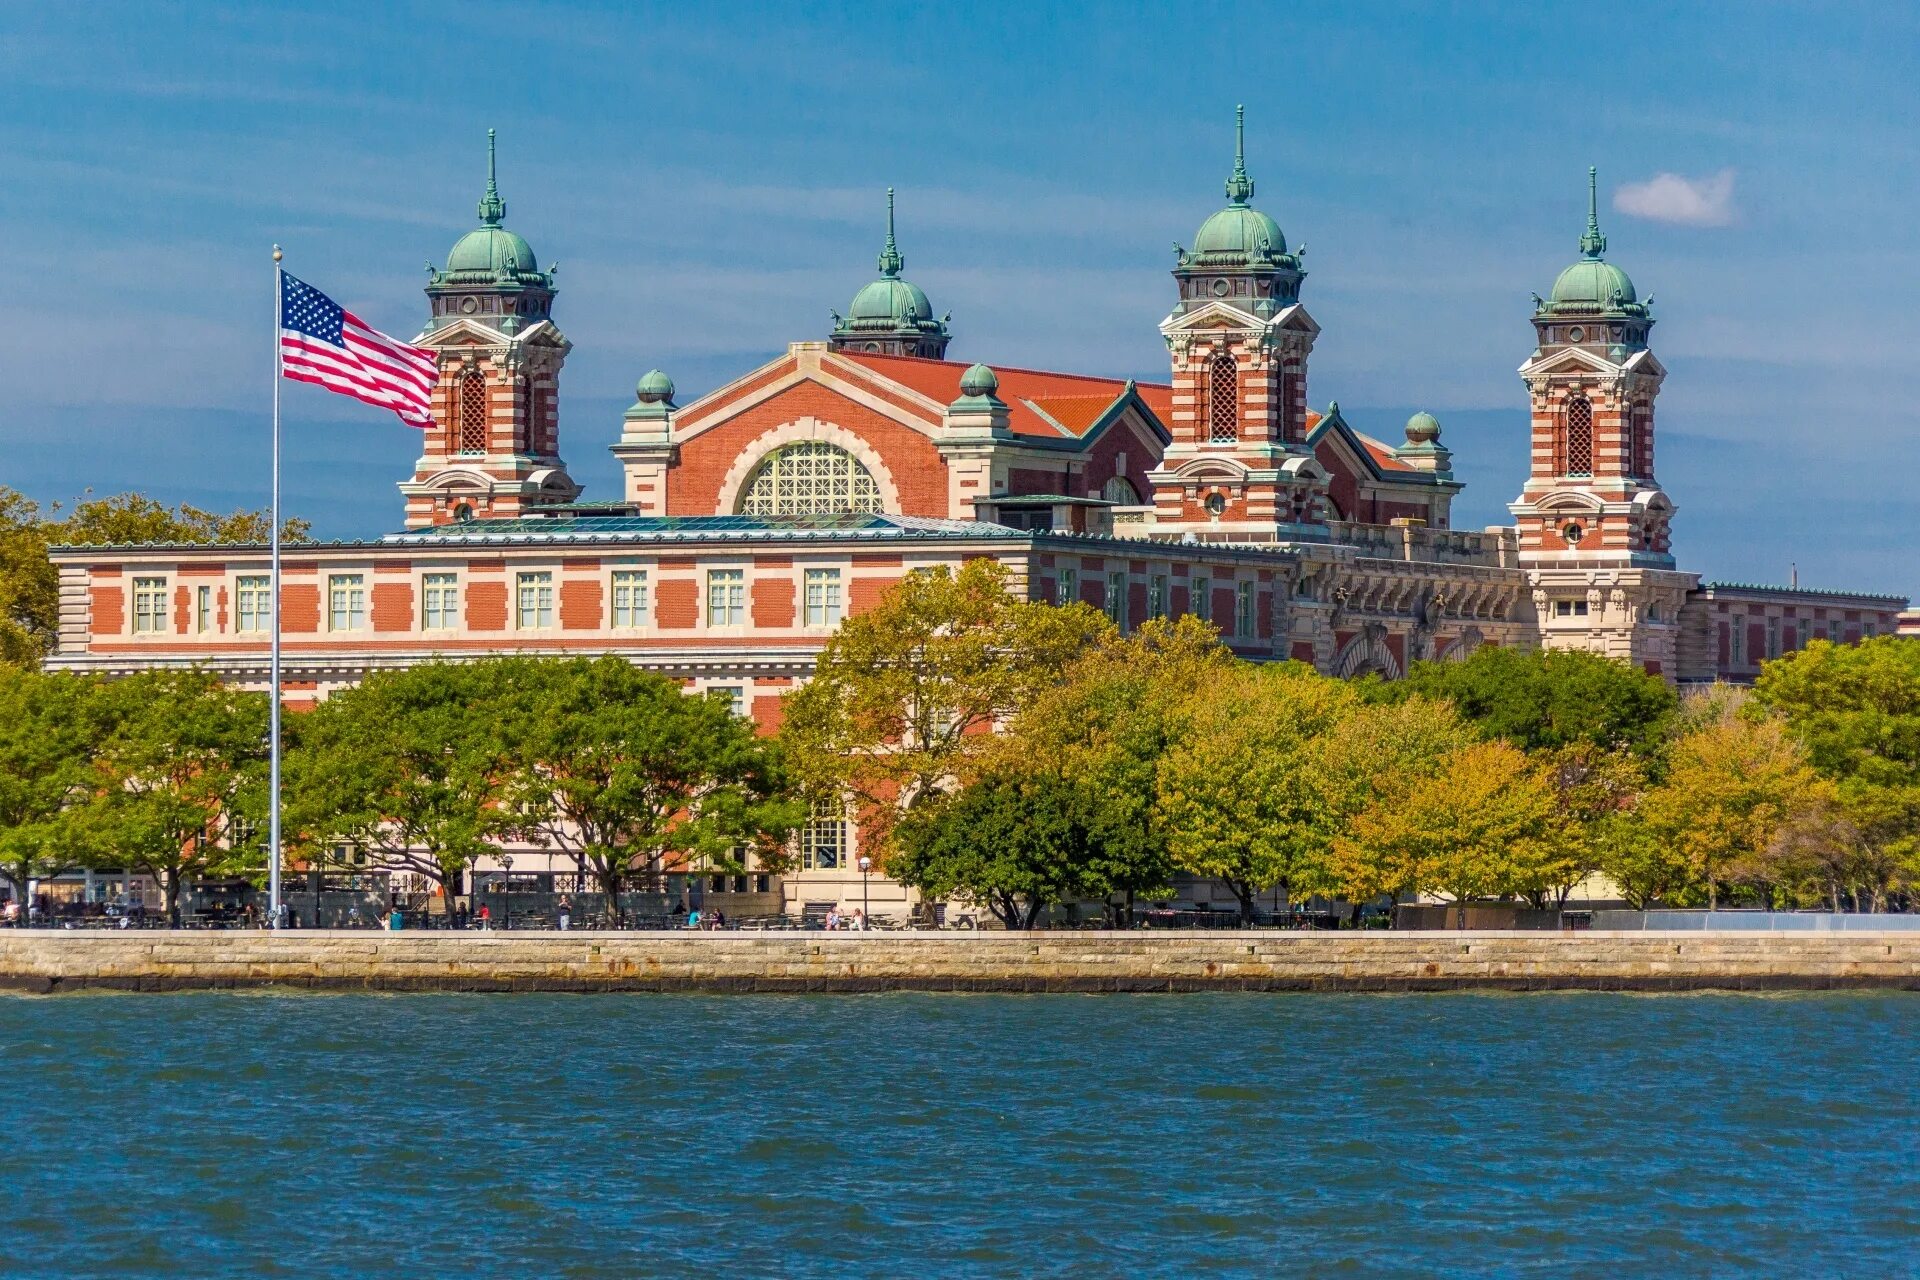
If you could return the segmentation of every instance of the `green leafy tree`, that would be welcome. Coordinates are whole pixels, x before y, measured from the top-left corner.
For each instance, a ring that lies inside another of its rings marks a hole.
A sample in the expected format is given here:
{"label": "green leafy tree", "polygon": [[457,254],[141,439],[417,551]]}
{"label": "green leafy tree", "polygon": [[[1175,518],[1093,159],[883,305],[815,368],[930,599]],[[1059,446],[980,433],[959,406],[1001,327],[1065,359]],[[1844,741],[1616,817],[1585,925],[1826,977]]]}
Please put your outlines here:
{"label": "green leafy tree", "polygon": [[1920,639],[1888,636],[1847,647],[1821,640],[1764,665],[1753,692],[1754,709],[1783,717],[1791,735],[1805,747],[1813,767],[1837,784],[1841,814],[1858,834],[1867,874],[1862,889],[1875,902],[1920,880]]}
{"label": "green leafy tree", "polygon": [[101,680],[0,666],[0,875],[10,883],[15,901],[26,903],[29,881],[54,875],[79,861],[85,847],[73,818],[100,786],[95,762],[111,723]]}
{"label": "green leafy tree", "polygon": [[1545,770],[1520,750],[1501,740],[1473,743],[1453,753],[1440,769],[1386,780],[1335,843],[1335,876],[1356,900],[1384,894],[1429,893],[1456,904],[1525,893],[1547,876],[1561,821],[1556,791]]}
{"label": "green leafy tree", "polygon": [[1189,699],[1178,739],[1162,756],[1157,778],[1157,805],[1175,867],[1191,875],[1218,879],[1236,895],[1243,921],[1251,921],[1258,893],[1274,886],[1292,895],[1324,881],[1328,836],[1319,805],[1324,793],[1315,742],[1359,703],[1352,688],[1294,664],[1242,669],[1208,684]]}
{"label": "green leafy tree", "polygon": [[698,863],[732,869],[739,867],[736,851],[754,847],[769,866],[778,860],[778,844],[806,815],[806,804],[794,795],[774,744],[757,736],[751,721],[735,716],[722,695],[689,696],[676,683],[613,656],[596,659],[511,659],[495,668],[503,693],[512,772],[505,802],[521,832],[539,843],[571,854],[605,894],[608,918],[617,915],[619,896],[630,874]]}
{"label": "green leafy tree", "polygon": [[1534,908],[1562,907],[1576,886],[1602,868],[1605,829],[1616,816],[1631,809],[1646,781],[1646,764],[1638,757],[1623,749],[1609,750],[1581,740],[1547,752],[1535,753],[1554,786],[1561,820],[1558,841],[1548,863],[1542,866],[1543,880],[1524,892]]}
{"label": "green leafy tree", "polygon": [[148,671],[107,683],[104,696],[111,727],[100,744],[96,761],[97,786],[92,801],[73,815],[83,824],[88,865],[144,870],[159,884],[167,919],[178,923],[180,894],[187,880],[214,875],[257,873],[264,859],[256,834],[264,809],[270,707],[266,695],[227,688],[205,671]]}
{"label": "green leafy tree", "polygon": [[450,902],[461,892],[466,864],[492,852],[518,821],[505,805],[513,775],[510,749],[501,714],[505,660],[474,662],[429,662],[405,669],[371,672],[360,684],[340,690],[288,724],[292,742],[286,758],[286,826],[300,844],[318,856],[334,841],[358,845],[387,869],[414,872],[438,884]]}
{"label": "green leafy tree", "polygon": [[963,896],[984,903],[1007,929],[1032,929],[1046,908],[1090,893],[1088,874],[1094,837],[1085,809],[1086,792],[1050,774],[1023,776],[986,775],[955,793],[943,793],[909,810],[895,828],[895,850],[887,869],[892,877],[933,897]]}
{"label": "green leafy tree", "polygon": [[1081,603],[1060,607],[1014,599],[1006,587],[1004,566],[985,559],[969,561],[956,575],[943,567],[911,573],[872,608],[845,620],[823,648],[812,679],[787,697],[782,735],[796,769],[815,795],[851,794],[868,839],[881,851],[901,810],[954,784],[985,748],[996,726],[1058,680],[1067,666],[1113,632],[1105,617]]}
{"label": "green leafy tree", "polygon": [[1404,680],[1381,687],[1392,696],[1417,695],[1450,700],[1484,737],[1503,739],[1527,751],[1556,750],[1580,742],[1606,749],[1623,749],[1645,758],[1658,753],[1678,705],[1674,693],[1661,678],[1605,656],[1570,650],[1523,650],[1485,646],[1460,662],[1415,663]]}
{"label": "green leafy tree", "polygon": [[1056,784],[1080,787],[1092,841],[1085,878],[1088,895],[1106,899],[1117,923],[1130,923],[1135,898],[1165,892],[1175,871],[1165,826],[1155,801],[1159,762],[1177,736],[1185,704],[1200,690],[1232,675],[1240,665],[1210,626],[1188,615],[1177,620],[1151,619],[1129,636],[1111,635],[1068,669],[1058,686],[1042,691],[994,740],[987,767],[1005,774],[1046,774]]}

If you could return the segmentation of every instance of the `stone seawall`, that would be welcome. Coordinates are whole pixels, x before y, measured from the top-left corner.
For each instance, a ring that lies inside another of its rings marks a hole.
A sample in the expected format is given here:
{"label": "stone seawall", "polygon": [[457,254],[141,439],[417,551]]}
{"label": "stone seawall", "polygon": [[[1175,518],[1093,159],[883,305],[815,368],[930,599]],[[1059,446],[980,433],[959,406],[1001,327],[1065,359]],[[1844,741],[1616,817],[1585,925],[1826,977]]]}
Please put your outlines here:
{"label": "stone seawall", "polygon": [[1204,932],[914,933],[493,933],[46,931],[0,930],[0,990],[40,993],[104,988],[154,991],[275,985],[329,990],[854,992],[892,990],[1075,992],[1234,990],[1300,991],[1813,989],[1861,987],[1920,990],[1920,934],[1582,933],[1274,933]]}

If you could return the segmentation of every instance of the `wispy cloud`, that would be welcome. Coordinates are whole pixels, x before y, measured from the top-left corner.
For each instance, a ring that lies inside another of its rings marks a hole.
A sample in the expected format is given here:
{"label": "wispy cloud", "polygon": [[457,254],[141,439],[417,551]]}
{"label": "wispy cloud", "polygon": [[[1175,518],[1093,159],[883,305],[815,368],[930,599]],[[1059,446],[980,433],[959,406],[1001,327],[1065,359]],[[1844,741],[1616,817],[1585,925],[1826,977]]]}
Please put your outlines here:
{"label": "wispy cloud", "polygon": [[1716,227],[1731,225],[1735,217],[1732,200],[1735,175],[1734,169],[1726,168],[1711,176],[1693,179],[1665,171],[1644,182],[1623,184],[1614,194],[1613,206],[1618,212],[1655,221],[1689,226]]}

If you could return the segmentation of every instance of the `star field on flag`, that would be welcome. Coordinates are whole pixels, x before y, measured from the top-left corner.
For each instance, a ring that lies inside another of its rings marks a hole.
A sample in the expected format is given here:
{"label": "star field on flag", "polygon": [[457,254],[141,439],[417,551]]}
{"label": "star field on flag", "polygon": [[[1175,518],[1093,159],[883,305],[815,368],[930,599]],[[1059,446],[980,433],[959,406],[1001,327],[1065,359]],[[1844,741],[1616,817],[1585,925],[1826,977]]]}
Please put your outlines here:
{"label": "star field on flag", "polygon": [[281,272],[280,347],[283,376],[311,383],[395,412],[408,425],[422,429],[432,426],[431,396],[438,379],[437,361],[433,351],[404,343],[370,327],[309,284]]}

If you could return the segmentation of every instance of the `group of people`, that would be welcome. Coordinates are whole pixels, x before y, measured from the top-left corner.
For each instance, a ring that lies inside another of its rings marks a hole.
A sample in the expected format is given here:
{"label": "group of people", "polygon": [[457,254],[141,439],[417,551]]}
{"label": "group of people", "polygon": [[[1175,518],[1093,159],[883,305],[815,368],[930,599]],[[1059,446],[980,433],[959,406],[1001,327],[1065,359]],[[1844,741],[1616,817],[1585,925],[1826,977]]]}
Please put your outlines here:
{"label": "group of people", "polygon": [[842,914],[837,905],[830,908],[825,916],[824,927],[829,930],[865,931],[870,926],[864,909],[856,908],[850,913]]}

